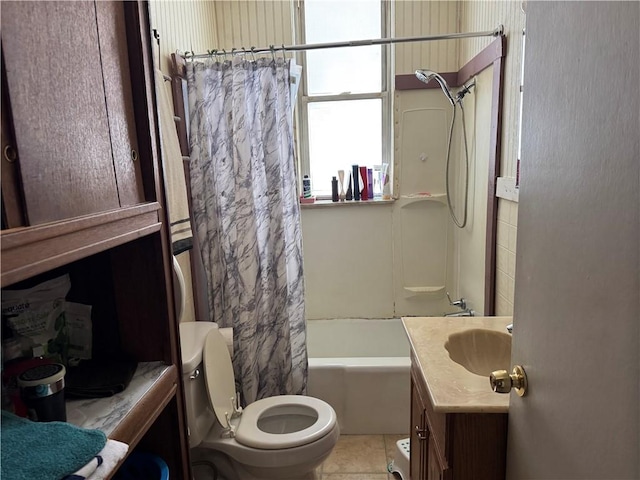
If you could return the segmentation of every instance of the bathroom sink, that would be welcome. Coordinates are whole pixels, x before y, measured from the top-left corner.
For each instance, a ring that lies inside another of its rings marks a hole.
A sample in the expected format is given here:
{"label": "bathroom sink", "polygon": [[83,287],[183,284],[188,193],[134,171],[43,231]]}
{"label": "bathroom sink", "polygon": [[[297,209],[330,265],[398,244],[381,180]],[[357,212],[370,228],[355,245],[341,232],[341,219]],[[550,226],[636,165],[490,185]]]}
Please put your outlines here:
{"label": "bathroom sink", "polygon": [[477,375],[487,377],[495,370],[509,370],[511,353],[511,335],[493,330],[475,328],[450,334],[444,346],[448,352],[451,359],[462,366],[470,372]]}

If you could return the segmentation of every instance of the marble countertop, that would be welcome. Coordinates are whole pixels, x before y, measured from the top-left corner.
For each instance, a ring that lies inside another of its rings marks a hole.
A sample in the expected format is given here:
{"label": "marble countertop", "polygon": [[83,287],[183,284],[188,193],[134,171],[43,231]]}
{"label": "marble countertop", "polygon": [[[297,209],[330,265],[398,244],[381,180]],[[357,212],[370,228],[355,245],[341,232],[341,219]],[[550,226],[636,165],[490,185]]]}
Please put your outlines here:
{"label": "marble countertop", "polygon": [[509,399],[510,395],[493,393],[488,377],[474,374],[449,358],[449,354],[444,346],[450,334],[470,329],[482,328],[506,333],[506,326],[512,322],[512,317],[403,317],[402,322],[409,339],[414,357],[421,372],[435,412],[446,413],[508,413]]}
{"label": "marble countertop", "polygon": [[90,429],[99,429],[109,436],[126,416],[132,408],[151,388],[160,377],[169,367],[161,362],[140,362],[130,383],[124,391],[110,397],[100,398],[66,400],[67,421],[80,427]]}

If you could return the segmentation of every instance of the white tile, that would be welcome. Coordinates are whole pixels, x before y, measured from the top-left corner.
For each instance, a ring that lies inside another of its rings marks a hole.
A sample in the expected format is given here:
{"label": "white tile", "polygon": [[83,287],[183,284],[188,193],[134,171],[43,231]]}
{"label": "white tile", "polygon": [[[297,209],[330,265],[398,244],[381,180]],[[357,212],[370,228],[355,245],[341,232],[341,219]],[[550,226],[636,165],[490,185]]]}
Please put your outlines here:
{"label": "white tile", "polygon": [[507,228],[508,236],[508,240],[507,247],[510,251],[515,253],[516,251],[517,239],[517,227],[510,225]]}
{"label": "white tile", "polygon": [[518,208],[519,204],[517,203],[512,203],[510,213],[509,223],[514,226],[518,226]]}
{"label": "white tile", "polygon": [[508,229],[509,225],[505,222],[501,221],[498,221],[497,230],[497,237],[496,241],[498,246],[502,246],[508,249],[509,241],[509,234]]}
{"label": "white tile", "polygon": [[508,251],[507,254],[507,265],[505,271],[508,275],[514,278],[515,278],[516,260],[516,255],[514,252]]}

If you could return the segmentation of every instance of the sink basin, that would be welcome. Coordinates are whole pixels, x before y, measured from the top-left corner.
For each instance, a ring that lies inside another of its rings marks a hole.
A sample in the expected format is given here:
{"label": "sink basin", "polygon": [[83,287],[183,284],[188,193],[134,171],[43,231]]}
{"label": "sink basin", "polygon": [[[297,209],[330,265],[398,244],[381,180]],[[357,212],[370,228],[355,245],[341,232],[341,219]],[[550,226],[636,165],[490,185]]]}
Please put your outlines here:
{"label": "sink basin", "polygon": [[449,358],[474,374],[487,377],[495,370],[510,370],[511,354],[511,335],[493,330],[481,329],[471,329],[449,335],[444,347],[449,353]]}

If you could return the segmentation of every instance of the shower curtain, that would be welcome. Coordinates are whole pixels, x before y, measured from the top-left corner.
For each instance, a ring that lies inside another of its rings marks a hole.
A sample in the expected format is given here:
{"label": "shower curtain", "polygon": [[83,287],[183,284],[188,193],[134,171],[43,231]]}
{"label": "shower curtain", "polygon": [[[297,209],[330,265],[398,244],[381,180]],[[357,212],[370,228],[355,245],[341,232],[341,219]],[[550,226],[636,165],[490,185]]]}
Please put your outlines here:
{"label": "shower curtain", "polygon": [[288,60],[261,58],[250,62],[242,56],[234,56],[232,60],[221,63],[212,59],[189,62],[187,66],[188,99],[190,116],[190,177],[193,218],[208,281],[208,300],[211,319],[223,327],[234,327],[234,351],[233,362],[237,388],[244,406],[258,399],[281,394],[303,394],[306,390],[307,364],[301,226],[294,163],[294,153]]}

